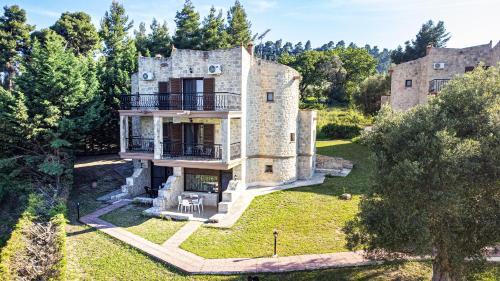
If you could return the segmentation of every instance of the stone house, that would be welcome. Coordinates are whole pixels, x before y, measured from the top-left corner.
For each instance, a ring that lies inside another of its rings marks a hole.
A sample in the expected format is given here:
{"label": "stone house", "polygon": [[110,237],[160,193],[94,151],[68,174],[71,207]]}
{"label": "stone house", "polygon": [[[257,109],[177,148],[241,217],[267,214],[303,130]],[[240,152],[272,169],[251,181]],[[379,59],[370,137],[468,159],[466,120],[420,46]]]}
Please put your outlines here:
{"label": "stone house", "polygon": [[472,70],[481,62],[486,66],[496,66],[500,60],[500,41],[493,48],[491,43],[465,48],[437,48],[429,46],[424,57],[396,65],[390,69],[391,81],[391,91],[390,96],[383,96],[381,100],[382,104],[389,103],[392,108],[396,110],[406,110],[416,105],[426,103],[429,98],[439,93],[444,86],[448,81],[456,76]]}
{"label": "stone house", "polygon": [[134,173],[126,182],[118,196],[129,197],[144,193],[146,186],[158,190],[158,195],[153,201],[153,213],[177,208],[179,196],[187,193],[196,194],[204,198],[204,205],[216,208],[219,213],[227,213],[240,192],[250,186],[267,186],[278,185],[312,177],[315,165],[316,111],[299,110],[299,72],[287,66],[254,57],[250,46],[209,51],[174,49],[170,57],[140,57],[138,73],[133,74],[131,95],[121,95],[120,124],[120,157],[134,160]]}

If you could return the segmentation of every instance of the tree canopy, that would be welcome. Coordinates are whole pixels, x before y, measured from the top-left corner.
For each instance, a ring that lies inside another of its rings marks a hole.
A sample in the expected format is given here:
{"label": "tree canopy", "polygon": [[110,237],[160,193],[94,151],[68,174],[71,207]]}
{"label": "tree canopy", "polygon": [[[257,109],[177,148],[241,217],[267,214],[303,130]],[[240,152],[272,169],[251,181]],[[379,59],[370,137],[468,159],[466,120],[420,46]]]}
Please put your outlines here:
{"label": "tree canopy", "polygon": [[228,12],[227,19],[227,32],[229,37],[228,41],[231,46],[241,46],[239,45],[247,46],[248,42],[249,44],[252,36],[250,31],[251,25],[250,21],[247,19],[247,15],[244,9],[239,0],[236,0],[233,6],[230,7]]}
{"label": "tree canopy", "polygon": [[391,56],[392,62],[397,64],[417,59],[425,56],[428,44],[439,48],[444,47],[451,37],[444,27],[444,22],[440,21],[436,24],[431,20],[427,21],[429,22],[424,23],[419,31],[416,36],[414,40],[408,41],[405,42],[405,46],[404,50],[401,46],[398,46],[396,50],[392,51]]}
{"label": "tree canopy", "polygon": [[12,82],[17,71],[17,68],[19,61],[22,57],[28,51],[30,43],[30,33],[34,28],[34,27],[26,23],[26,12],[17,5],[10,6],[5,6],[3,14],[0,18],[0,71],[6,71],[8,76],[2,80],[4,86],[11,90],[13,86]]}
{"label": "tree canopy", "polygon": [[228,35],[225,29],[224,20],[221,10],[216,15],[216,9],[212,6],[207,16],[203,21],[201,30],[202,36],[202,44],[201,48],[204,50],[211,50],[228,47]]}
{"label": "tree canopy", "polygon": [[176,31],[173,40],[175,48],[186,49],[199,49],[201,44],[200,17],[194,6],[190,0],[186,0],[183,7],[181,11],[177,11],[175,18],[176,26]]}
{"label": "tree canopy", "polygon": [[365,136],[365,141],[374,154],[376,166],[371,193],[362,199],[360,216],[346,226],[351,249],[363,244],[373,254],[405,254],[413,256],[433,254],[433,280],[462,280],[465,259],[482,260],[482,249],[500,241],[498,213],[500,213],[500,91],[500,68],[492,68],[485,70],[479,67],[475,71],[450,81],[439,95],[426,104],[403,113],[392,112],[387,108],[380,113],[372,132]]}
{"label": "tree canopy", "polygon": [[95,27],[92,23],[89,15],[83,12],[73,12],[75,13],[65,12],[61,16],[51,28],[54,31],[65,39],[68,47],[74,50],[75,54],[85,54],[97,48],[100,41],[99,35]]}

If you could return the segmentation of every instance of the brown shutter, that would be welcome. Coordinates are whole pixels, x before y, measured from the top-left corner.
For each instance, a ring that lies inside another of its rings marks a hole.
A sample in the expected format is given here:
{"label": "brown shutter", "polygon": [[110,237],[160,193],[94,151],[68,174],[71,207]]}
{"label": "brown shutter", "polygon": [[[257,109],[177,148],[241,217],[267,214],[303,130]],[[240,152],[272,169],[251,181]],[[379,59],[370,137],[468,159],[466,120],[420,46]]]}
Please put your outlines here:
{"label": "brown shutter", "polygon": [[175,110],[179,110],[183,108],[181,106],[182,102],[182,79],[178,78],[170,78],[170,109]]}
{"label": "brown shutter", "polygon": [[158,93],[165,94],[163,93],[168,93],[169,91],[169,82],[158,82]]}
{"label": "brown shutter", "polygon": [[203,140],[204,144],[214,144],[214,124],[204,124],[203,135]]}
{"label": "brown shutter", "polygon": [[171,138],[171,124],[173,123],[163,123],[163,139],[166,140],[170,140]]}
{"label": "brown shutter", "polygon": [[215,78],[205,78],[203,82],[203,88],[204,96],[203,100],[204,110],[208,111],[212,111],[215,110]]}
{"label": "brown shutter", "polygon": [[181,155],[182,149],[182,124],[178,123],[172,123],[170,126],[171,129],[170,134],[172,146],[171,147],[172,154],[177,155]]}

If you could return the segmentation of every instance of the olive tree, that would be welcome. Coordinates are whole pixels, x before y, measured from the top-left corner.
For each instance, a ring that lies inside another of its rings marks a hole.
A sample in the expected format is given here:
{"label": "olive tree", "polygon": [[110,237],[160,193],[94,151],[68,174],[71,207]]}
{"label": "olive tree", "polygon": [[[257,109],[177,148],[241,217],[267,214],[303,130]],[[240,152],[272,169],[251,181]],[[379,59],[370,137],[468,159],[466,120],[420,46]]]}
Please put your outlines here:
{"label": "olive tree", "polygon": [[500,242],[500,110],[500,68],[492,68],[485,70],[480,67],[475,71],[450,81],[443,91],[428,103],[403,113],[391,112],[387,107],[382,110],[372,132],[365,136],[365,141],[374,153],[376,167],[372,190],[361,202],[359,216],[346,226],[349,248],[362,246],[371,254],[384,256],[405,255],[415,256],[430,255],[433,261],[433,280],[463,280],[465,275],[465,262],[484,261],[484,248]]}

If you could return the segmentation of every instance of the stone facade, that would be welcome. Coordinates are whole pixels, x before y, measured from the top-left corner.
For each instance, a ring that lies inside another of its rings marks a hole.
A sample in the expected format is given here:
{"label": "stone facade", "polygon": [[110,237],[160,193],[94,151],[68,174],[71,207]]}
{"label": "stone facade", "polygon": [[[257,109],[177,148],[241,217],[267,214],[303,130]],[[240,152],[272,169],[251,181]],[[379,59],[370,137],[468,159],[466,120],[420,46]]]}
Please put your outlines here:
{"label": "stone facade", "polygon": [[[150,95],[159,92],[159,82],[169,82],[173,78],[194,78],[201,79],[214,78],[214,91],[236,93],[240,98],[237,110],[225,110],[226,115],[217,115],[219,108],[211,112],[203,111],[208,117],[200,117],[188,111],[167,114],[168,110],[140,109],[132,113],[121,111],[120,115],[129,114],[132,118],[131,131],[140,133],[143,138],[154,138],[153,164],[161,165],[163,122],[214,124],[214,142],[222,146],[222,160],[212,162],[216,165],[225,164],[233,170],[232,185],[241,187],[284,184],[300,179],[312,178],[315,166],[315,143],[316,111],[299,111],[299,87],[300,75],[296,70],[278,63],[256,58],[242,46],[236,48],[207,51],[173,49],[170,58],[139,58],[139,74],[132,77],[132,92],[136,91],[141,95]],[[227,211],[238,193],[233,189],[224,194],[223,208]],[[210,64],[221,64],[222,74],[210,75],[207,70]],[[241,143],[240,157],[230,157],[231,145]],[[179,167],[196,168],[196,161],[187,163],[179,161]],[[170,207],[169,199],[156,202],[157,207]],[[154,80],[144,80],[141,73],[153,73]],[[121,121],[121,136],[126,135],[125,128],[129,124]],[[203,165],[203,169],[214,169],[205,161]],[[162,190],[162,197],[172,197]],[[176,164],[169,163],[175,168]]]}
{"label": "stone facade", "polygon": [[[481,62],[488,66],[496,66],[500,60],[500,42],[493,47],[491,42],[488,44],[459,49],[453,48],[440,48],[428,47],[426,56],[419,59],[407,62],[394,66],[391,70],[391,96],[385,97],[381,100],[382,104],[387,103],[395,110],[406,110],[416,105],[426,103],[430,96],[429,93],[436,93],[439,91],[434,91],[435,87],[430,87],[431,81],[442,80],[452,79],[457,75],[465,74],[465,71],[477,66]],[[434,63],[444,63],[444,68],[440,69],[434,69]],[[411,80],[411,87],[406,84],[406,80]]]}

